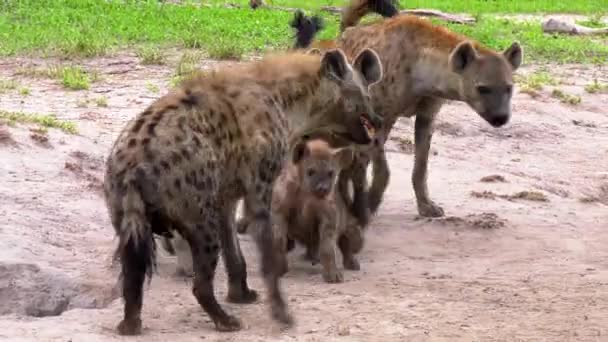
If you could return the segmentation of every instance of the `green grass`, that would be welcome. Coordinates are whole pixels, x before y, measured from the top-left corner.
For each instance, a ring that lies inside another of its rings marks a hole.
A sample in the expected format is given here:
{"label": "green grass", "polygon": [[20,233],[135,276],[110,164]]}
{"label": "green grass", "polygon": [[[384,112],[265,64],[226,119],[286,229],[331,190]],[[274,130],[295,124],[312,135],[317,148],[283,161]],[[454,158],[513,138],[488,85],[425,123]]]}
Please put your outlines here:
{"label": "green grass", "polygon": [[11,90],[15,90],[19,85],[19,84],[16,80],[12,79],[0,79],[0,94],[5,93]]}
{"label": "green grass", "polygon": [[[438,9],[446,12],[469,13],[581,13],[585,13],[608,12],[608,0],[576,0],[568,1],[536,0],[400,0],[400,9],[418,9],[422,8],[429,9]],[[313,9],[322,6],[335,6],[340,7],[349,2],[349,0],[266,0],[266,3],[272,6]],[[234,3],[243,6],[247,6],[248,0],[208,0],[203,2],[208,4],[221,5],[230,3]]]}
{"label": "green grass", "polygon": [[73,90],[82,90],[89,89],[90,83],[98,80],[98,76],[97,72],[91,72],[87,71],[81,67],[77,66],[51,65],[44,68],[24,67],[17,70],[17,74],[30,77],[55,79],[59,80],[64,87]]}
{"label": "green grass", "polygon": [[154,64],[157,65],[161,65],[165,63],[165,56],[162,50],[155,46],[150,46],[146,45],[139,48],[137,52],[137,56],[141,59],[141,63],[146,65],[150,65]]}
{"label": "green grass", "polygon": [[91,79],[87,72],[83,69],[79,67],[67,67],[62,70],[61,76],[63,87],[74,90],[85,90],[89,89],[90,85]]}
{"label": "green grass", "polygon": [[608,92],[608,83],[604,83],[600,82],[596,79],[594,79],[593,82],[585,86],[585,91],[592,94],[597,93],[601,93]]}
{"label": "green grass", "polygon": [[[18,1],[0,1],[0,55],[35,54],[56,55],[64,57],[104,55],[125,48],[136,48],[144,62],[159,62],[161,48],[171,47],[203,49],[210,57],[224,59],[237,59],[248,54],[287,49],[293,42],[293,33],[288,25],[294,13],[282,11],[223,8],[224,1],[202,1],[219,6],[201,7],[199,1],[186,1],[185,5],[164,4],[155,0],[127,1],[107,0],[22,0]],[[608,64],[608,45],[605,38],[575,37],[567,35],[547,35],[543,33],[539,22],[514,22],[482,14],[490,12],[551,11],[567,10],[573,12],[595,13],[608,11],[608,0],[574,0],[564,3],[556,1],[492,0],[437,0],[433,1],[407,1],[407,7],[432,7],[444,10],[464,11],[475,14],[480,20],[474,25],[463,25],[439,23],[478,40],[492,48],[504,49],[514,40],[518,40],[524,47],[527,61],[590,62]],[[341,5],[344,1],[274,0],[271,5],[316,8],[323,5]],[[335,38],[337,33],[338,17],[320,11],[327,20],[327,27],[318,38]],[[234,0],[245,5],[248,0]]]}
{"label": "green grass", "polygon": [[551,96],[560,100],[560,102],[567,104],[576,105],[581,103],[581,98],[580,96],[568,94],[559,89],[554,89],[551,94]]}
{"label": "green grass", "polygon": [[549,72],[545,71],[538,71],[524,76],[516,75],[516,82],[520,85],[522,90],[534,91],[538,91],[542,90],[545,85],[558,85],[560,80],[556,80]]}
{"label": "green grass", "polygon": [[59,129],[67,133],[73,134],[77,134],[78,131],[75,123],[57,119],[54,115],[46,114],[15,112],[0,110],[0,120],[5,121],[13,125],[17,123],[31,123],[36,124],[42,127]]}

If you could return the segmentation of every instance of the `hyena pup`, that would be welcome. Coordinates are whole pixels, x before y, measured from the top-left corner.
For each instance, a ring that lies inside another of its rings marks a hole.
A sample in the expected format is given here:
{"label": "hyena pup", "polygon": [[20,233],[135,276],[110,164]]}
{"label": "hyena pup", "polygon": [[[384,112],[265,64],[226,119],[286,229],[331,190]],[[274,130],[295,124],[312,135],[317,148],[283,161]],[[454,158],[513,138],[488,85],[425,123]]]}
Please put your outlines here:
{"label": "hyena pup", "polygon": [[323,269],[323,277],[326,282],[335,283],[343,281],[343,275],[336,265],[336,248],[342,252],[344,268],[351,270],[360,270],[359,263],[354,255],[361,250],[363,243],[363,231],[356,219],[349,211],[336,189],[337,176],[342,168],[349,166],[352,161],[353,153],[349,147],[332,149],[325,140],[317,138],[299,142],[294,146],[291,160],[287,162],[274,186],[272,208],[272,215],[276,249],[282,253],[283,272],[287,271],[286,254],[288,250],[288,239],[297,241],[307,248],[306,256],[314,263],[320,259]]}

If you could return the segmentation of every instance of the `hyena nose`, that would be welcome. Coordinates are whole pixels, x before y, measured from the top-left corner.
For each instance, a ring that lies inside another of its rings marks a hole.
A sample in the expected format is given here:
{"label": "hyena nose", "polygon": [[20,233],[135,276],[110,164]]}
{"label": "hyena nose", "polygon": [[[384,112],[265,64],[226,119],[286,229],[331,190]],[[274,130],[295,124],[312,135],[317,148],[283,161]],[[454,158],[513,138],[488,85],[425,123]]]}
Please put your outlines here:
{"label": "hyena nose", "polygon": [[324,184],[320,184],[315,187],[315,195],[320,198],[323,198],[328,195],[329,191],[329,186],[328,186]]}
{"label": "hyena nose", "polygon": [[509,114],[499,114],[494,116],[489,120],[489,122],[490,124],[495,127],[500,127],[509,122],[510,116]]}

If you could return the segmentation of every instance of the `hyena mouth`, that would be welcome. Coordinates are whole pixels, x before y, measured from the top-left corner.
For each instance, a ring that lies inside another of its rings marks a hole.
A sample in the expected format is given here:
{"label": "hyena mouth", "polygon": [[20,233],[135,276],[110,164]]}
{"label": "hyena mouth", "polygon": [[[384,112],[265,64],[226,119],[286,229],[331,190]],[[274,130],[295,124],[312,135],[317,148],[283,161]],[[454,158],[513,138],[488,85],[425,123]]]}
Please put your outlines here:
{"label": "hyena mouth", "polygon": [[367,134],[370,139],[373,139],[376,133],[375,128],[368,119],[367,115],[363,114],[360,116],[360,120],[365,129]]}

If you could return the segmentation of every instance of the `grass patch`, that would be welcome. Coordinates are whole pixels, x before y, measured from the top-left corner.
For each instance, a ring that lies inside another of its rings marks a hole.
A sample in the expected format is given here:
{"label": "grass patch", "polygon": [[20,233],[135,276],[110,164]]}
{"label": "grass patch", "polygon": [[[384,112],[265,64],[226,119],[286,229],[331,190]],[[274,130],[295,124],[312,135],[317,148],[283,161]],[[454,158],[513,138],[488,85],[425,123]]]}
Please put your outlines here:
{"label": "grass patch", "polygon": [[559,89],[554,89],[551,94],[551,96],[560,100],[560,102],[567,104],[576,105],[581,103],[581,97],[579,96],[568,94]]}
{"label": "grass patch", "polygon": [[455,31],[461,33],[481,42],[491,48],[498,50],[504,50],[514,41],[519,41],[524,48],[525,61],[573,63],[585,63],[608,64],[608,44],[598,38],[543,33],[540,23],[536,21],[512,21],[507,19],[497,18],[486,15],[481,15],[478,22],[474,25],[468,25],[443,23],[436,19],[432,20],[437,24],[446,26]]}
{"label": "grass patch", "polygon": [[7,80],[2,79],[1,81],[0,79],[0,94],[5,93],[11,90],[15,90],[19,85],[19,84],[16,80],[10,79],[5,79]]}
{"label": "grass patch", "polygon": [[47,78],[60,80],[63,87],[74,90],[82,90],[89,89],[91,83],[97,81],[99,78],[97,72],[90,72],[81,67],[77,66],[51,65],[44,68],[28,67],[24,67],[17,70],[17,74],[37,78]]}
{"label": "grass patch", "polygon": [[[0,1],[0,56],[28,53],[67,56],[99,56],[120,48],[145,46],[140,53],[142,59],[150,62],[158,61],[158,49],[174,46],[205,50],[214,59],[237,59],[247,54],[286,49],[293,44],[293,33],[288,25],[294,13],[283,11],[261,9],[253,11],[246,6],[246,0],[230,0],[245,6],[241,9],[224,8],[226,1],[185,1],[180,5],[148,0],[137,1],[59,0]],[[529,1],[447,0],[401,2],[411,8],[435,8],[448,11],[474,13],[480,20],[474,25],[448,24],[434,20],[493,48],[503,50],[516,39],[524,46],[527,61],[594,62],[600,64],[608,64],[608,46],[602,38],[543,34],[539,21],[517,22],[496,18],[484,13],[499,12],[558,12],[605,13],[608,8],[608,0],[575,0],[565,3],[542,0]],[[272,0],[271,5],[316,9],[323,5],[342,6],[346,1]],[[338,17],[324,12],[318,12],[327,19],[327,27],[318,38],[333,38],[337,36]]]}
{"label": "grass patch", "polygon": [[83,69],[79,67],[67,67],[62,70],[62,83],[64,87],[73,90],[86,90],[90,88],[91,78],[87,72]]}
{"label": "grass patch", "polygon": [[57,119],[54,115],[46,114],[41,114],[17,112],[12,112],[0,110],[0,120],[6,121],[10,124],[23,123],[31,123],[36,124],[42,127],[59,129],[67,133],[73,134],[77,134],[78,131],[75,123]]}
{"label": "grass patch", "polygon": [[25,87],[24,87],[19,90],[20,95],[25,96],[29,96],[30,94],[31,93],[29,88]]}
{"label": "grass patch", "polygon": [[538,94],[538,91],[542,90],[545,85],[559,85],[559,80],[555,79],[551,74],[546,71],[538,71],[524,76],[516,75],[515,80],[520,86],[520,91],[532,95]]}
{"label": "grass patch", "polygon": [[179,60],[174,73],[170,81],[170,86],[175,87],[181,83],[185,79],[191,76],[194,72],[198,70],[198,65],[203,57],[201,53],[197,51],[187,51],[182,54]]}
{"label": "grass patch", "polygon": [[608,26],[608,25],[604,23],[601,21],[602,17],[602,13],[599,13],[592,16],[585,20],[576,21],[577,24],[591,28],[602,28]]}
{"label": "grass patch", "polygon": [[160,90],[158,86],[154,84],[150,83],[147,83],[146,86],[147,90],[151,92],[156,94],[160,92]]}
{"label": "grass patch", "polygon": [[96,99],[95,100],[96,105],[99,107],[108,107],[108,105],[107,98],[102,96]]}
{"label": "grass patch", "polygon": [[604,83],[600,82],[596,79],[593,79],[595,80],[591,83],[585,86],[585,91],[592,94],[597,93],[601,93],[608,92],[608,83]]}
{"label": "grass patch", "polygon": [[157,47],[153,46],[141,46],[137,51],[137,55],[140,59],[142,64],[147,65],[161,65],[165,64],[165,56],[162,50]]}
{"label": "grass patch", "polygon": [[[447,12],[470,13],[585,13],[583,14],[608,11],[608,1],[604,0],[574,0],[567,2],[544,0],[520,1],[512,0],[399,0],[400,8],[405,9],[414,9],[429,8],[441,10]],[[310,9],[314,9],[323,6],[342,6],[351,0],[320,0],[316,1],[308,0],[266,0],[267,4],[275,6],[293,7]],[[247,6],[249,0],[207,0],[203,2],[208,4],[221,5],[232,3],[238,4],[242,6]]]}

